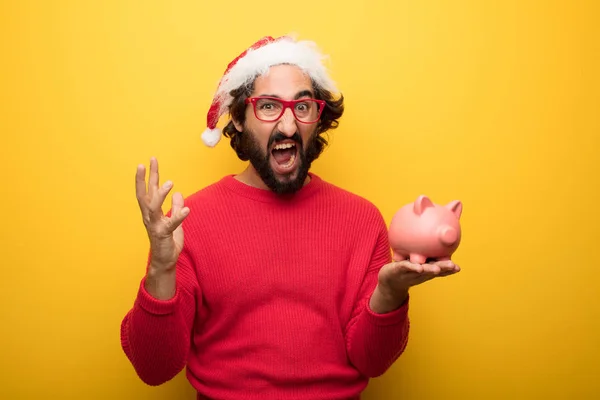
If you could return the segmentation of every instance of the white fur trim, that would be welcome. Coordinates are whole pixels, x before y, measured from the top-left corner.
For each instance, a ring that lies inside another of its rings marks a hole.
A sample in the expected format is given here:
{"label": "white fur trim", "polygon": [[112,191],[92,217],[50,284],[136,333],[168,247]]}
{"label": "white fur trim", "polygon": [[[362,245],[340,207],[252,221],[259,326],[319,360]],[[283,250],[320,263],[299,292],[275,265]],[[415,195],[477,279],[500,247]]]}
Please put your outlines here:
{"label": "white fur trim", "polygon": [[221,137],[221,130],[218,128],[212,129],[208,128],[202,133],[201,137],[204,144],[210,147],[214,147],[220,141]]}
{"label": "white fur trim", "polygon": [[308,74],[319,86],[333,93],[338,93],[335,83],[330,78],[322,62],[327,57],[322,55],[317,48],[314,42],[308,41],[296,41],[291,38],[283,38],[257,49],[248,51],[246,55],[237,62],[227,75],[223,77],[221,85],[218,89],[217,96],[222,98],[219,114],[225,114],[232,100],[230,92],[251,81],[258,75],[265,74],[272,65],[291,64],[296,65]]}

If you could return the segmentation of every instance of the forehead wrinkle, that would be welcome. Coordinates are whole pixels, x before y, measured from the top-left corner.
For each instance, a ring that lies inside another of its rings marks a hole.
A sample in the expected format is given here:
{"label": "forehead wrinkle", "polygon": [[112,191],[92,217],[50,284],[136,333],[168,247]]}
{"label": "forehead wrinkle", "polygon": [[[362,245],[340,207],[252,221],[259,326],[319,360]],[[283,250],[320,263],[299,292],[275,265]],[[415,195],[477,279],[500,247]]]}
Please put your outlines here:
{"label": "forehead wrinkle", "polygon": [[[292,98],[297,99],[304,97],[314,97],[312,90],[301,90]],[[283,99],[282,97],[276,94],[268,93],[264,93],[257,95],[260,97],[272,97],[276,98]]]}
{"label": "forehead wrinkle", "polygon": [[310,91],[309,96],[312,96],[313,82],[311,78],[303,70],[296,66],[290,65],[273,66],[267,73],[256,77],[253,86],[253,95],[256,96],[256,93],[261,93],[261,96],[268,96],[280,98],[288,98],[287,94],[295,93],[292,98],[296,98],[301,97],[300,92]]}

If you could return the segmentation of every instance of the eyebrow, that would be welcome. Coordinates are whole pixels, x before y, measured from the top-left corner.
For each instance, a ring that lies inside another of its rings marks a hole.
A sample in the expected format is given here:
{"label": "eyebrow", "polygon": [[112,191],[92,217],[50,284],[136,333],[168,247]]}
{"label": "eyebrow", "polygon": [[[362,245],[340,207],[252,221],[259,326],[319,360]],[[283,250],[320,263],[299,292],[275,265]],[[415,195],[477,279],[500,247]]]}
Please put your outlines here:
{"label": "eyebrow", "polygon": [[[313,97],[313,95],[312,91],[308,90],[304,90],[299,92],[295,95],[294,99],[298,99],[304,97]],[[273,94],[262,94],[259,96],[265,96],[270,97],[281,98],[280,96]]]}

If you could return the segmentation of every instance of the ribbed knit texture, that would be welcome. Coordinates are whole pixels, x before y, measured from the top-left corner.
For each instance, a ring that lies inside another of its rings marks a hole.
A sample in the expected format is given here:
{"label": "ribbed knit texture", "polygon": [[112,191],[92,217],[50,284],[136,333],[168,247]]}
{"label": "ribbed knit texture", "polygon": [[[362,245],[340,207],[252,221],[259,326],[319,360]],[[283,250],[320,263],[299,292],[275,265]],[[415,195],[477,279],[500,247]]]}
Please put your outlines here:
{"label": "ribbed knit texture", "polygon": [[368,301],[376,286],[379,269],[391,260],[386,224],[377,208],[366,200],[330,184],[311,173],[311,181],[294,196],[282,198],[269,191],[251,187],[229,176],[185,199],[191,213],[184,222],[185,246],[177,264],[177,288],[175,296],[167,301],[156,300],[145,291],[142,279],[134,306],[124,318],[121,328],[122,347],[141,379],[148,384],[157,385],[170,380],[187,365],[187,377],[198,392],[198,399],[244,400],[273,399],[285,400],[336,399],[358,399],[371,377],[383,374],[405,349],[409,332],[408,299],[400,309],[384,315],[375,314],[368,308]]}

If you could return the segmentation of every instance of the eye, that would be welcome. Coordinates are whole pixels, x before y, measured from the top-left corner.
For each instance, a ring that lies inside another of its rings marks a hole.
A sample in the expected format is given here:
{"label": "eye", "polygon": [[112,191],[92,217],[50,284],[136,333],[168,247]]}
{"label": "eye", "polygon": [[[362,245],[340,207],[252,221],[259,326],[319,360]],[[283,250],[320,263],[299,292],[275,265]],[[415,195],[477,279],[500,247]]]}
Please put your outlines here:
{"label": "eye", "polygon": [[264,101],[266,102],[259,102],[258,105],[259,109],[264,110],[271,110],[275,108],[276,106],[274,102],[268,102]]}
{"label": "eye", "polygon": [[296,106],[296,110],[301,112],[305,112],[309,110],[310,108],[310,106],[308,102],[301,102],[303,103],[298,103]]}

